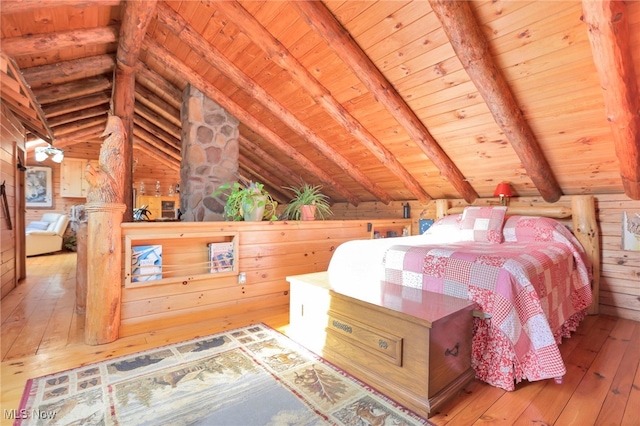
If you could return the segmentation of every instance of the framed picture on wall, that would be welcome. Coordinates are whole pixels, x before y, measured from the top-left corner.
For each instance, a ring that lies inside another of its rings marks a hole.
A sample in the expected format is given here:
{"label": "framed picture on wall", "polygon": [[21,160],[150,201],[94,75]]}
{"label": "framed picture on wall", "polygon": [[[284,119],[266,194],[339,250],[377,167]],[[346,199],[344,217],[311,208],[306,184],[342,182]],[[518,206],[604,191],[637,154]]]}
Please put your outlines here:
{"label": "framed picture on wall", "polygon": [[27,167],[25,181],[26,207],[53,207],[52,173],[52,169],[49,167],[34,166],[32,167]]}

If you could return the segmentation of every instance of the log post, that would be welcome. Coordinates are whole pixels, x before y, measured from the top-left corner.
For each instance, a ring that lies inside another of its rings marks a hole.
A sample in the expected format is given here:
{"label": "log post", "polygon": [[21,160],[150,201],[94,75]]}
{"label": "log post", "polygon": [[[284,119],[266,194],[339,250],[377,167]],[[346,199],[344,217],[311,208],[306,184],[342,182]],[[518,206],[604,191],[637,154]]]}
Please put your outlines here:
{"label": "log post", "polygon": [[87,270],[88,264],[87,259],[88,255],[87,244],[87,232],[88,225],[86,219],[86,210],[85,212],[85,219],[79,221],[77,231],[76,229],[77,252],[76,277],[76,306],[75,310],[78,315],[84,315],[86,311],[87,285]]}
{"label": "log post", "polygon": [[89,345],[98,345],[112,342],[118,339],[121,316],[122,254],[121,231],[120,226],[126,206],[122,204],[91,203],[85,206],[89,214],[87,250],[92,256],[87,276],[87,294],[85,324],[85,343]]}
{"label": "log post", "polygon": [[598,226],[595,211],[595,198],[590,195],[572,196],[572,216],[573,230],[574,234],[585,250],[591,270],[592,274],[592,303],[588,310],[588,314],[598,314],[599,310],[599,293],[600,271],[600,246]]}
{"label": "log post", "polygon": [[121,223],[127,206],[123,201],[124,191],[121,178],[125,171],[125,163],[121,161],[126,135],[122,121],[118,116],[109,116],[106,128],[102,136],[109,135],[101,147],[99,159],[100,169],[96,170],[88,163],[86,167],[85,178],[90,183],[85,208],[88,214],[87,251],[92,256],[87,269],[87,297],[85,321],[85,343],[93,346],[118,340],[119,332],[121,303],[122,267],[122,259]]}

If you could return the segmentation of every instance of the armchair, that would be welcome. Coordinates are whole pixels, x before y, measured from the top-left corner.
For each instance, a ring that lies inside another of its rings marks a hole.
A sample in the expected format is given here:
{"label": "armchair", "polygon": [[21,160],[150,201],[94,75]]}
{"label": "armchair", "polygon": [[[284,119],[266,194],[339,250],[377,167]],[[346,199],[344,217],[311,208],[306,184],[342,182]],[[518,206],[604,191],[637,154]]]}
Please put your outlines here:
{"label": "armchair", "polygon": [[66,214],[52,213],[44,213],[40,221],[30,222],[26,229],[26,255],[29,256],[59,251],[62,249],[63,237],[69,222],[69,218]]}

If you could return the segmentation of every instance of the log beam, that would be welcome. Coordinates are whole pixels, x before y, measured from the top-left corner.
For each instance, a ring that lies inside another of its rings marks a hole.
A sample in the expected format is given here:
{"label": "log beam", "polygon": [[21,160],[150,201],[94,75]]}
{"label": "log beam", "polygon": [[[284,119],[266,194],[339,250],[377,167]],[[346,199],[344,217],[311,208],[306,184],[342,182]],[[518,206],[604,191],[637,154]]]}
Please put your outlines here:
{"label": "log beam", "polygon": [[25,78],[33,90],[56,85],[112,73],[115,65],[115,59],[113,55],[106,54],[45,65],[27,68],[22,71]]}
{"label": "log beam", "polygon": [[598,0],[583,0],[583,20],[587,24],[589,38],[603,94],[607,119],[610,124],[616,154],[620,164],[620,171],[623,188],[626,195],[635,200],[640,200],[640,94],[638,90],[637,79],[629,36],[628,11],[624,1]]}
{"label": "log beam", "polygon": [[104,76],[97,76],[84,79],[37,89],[33,91],[36,98],[46,111],[46,105],[64,101],[71,100],[85,96],[100,93],[111,92],[112,87],[112,83],[110,79]]}
{"label": "log beam", "polygon": [[63,31],[52,33],[27,35],[23,37],[12,37],[2,39],[2,51],[10,56],[17,57],[24,55],[40,54],[45,51],[56,50],[61,50],[74,47],[84,47],[97,44],[106,43],[114,43],[117,41],[118,29],[114,26],[109,26],[105,27],[101,27]]}
{"label": "log beam", "polygon": [[136,82],[154,92],[158,96],[162,97],[165,101],[177,109],[180,110],[182,106],[182,91],[173,85],[147,66],[142,61],[138,60],[136,64]]}
{"label": "log beam", "polygon": [[163,99],[147,88],[141,85],[136,85],[135,94],[135,100],[148,108],[169,122],[176,126],[181,127],[182,123],[180,117],[180,108],[176,108],[169,104]]}
{"label": "log beam", "polygon": [[291,3],[305,20],[324,40],[330,47],[354,73],[374,96],[403,127],[410,137],[422,150],[467,202],[472,203],[478,195],[461,172],[436,141],[413,111],[370,59],[322,2],[310,1],[292,1]]}
{"label": "log beam", "polygon": [[132,197],[132,162],[133,128],[135,93],[135,68],[141,48],[142,42],[156,6],[156,0],[130,0],[124,3],[123,19],[120,29],[119,39],[114,76],[113,105],[113,113],[122,119],[125,135],[125,142],[123,146],[122,159],[126,173],[122,176],[124,187],[124,200],[119,200],[127,205],[123,219],[127,221],[132,221],[133,204]]}
{"label": "log beam", "polygon": [[181,140],[181,126],[177,126],[171,123],[167,122],[164,118],[160,116],[156,113],[140,103],[136,103],[134,106],[134,112],[139,116],[144,118],[177,140]]}
{"label": "log beam", "polygon": [[108,105],[104,104],[92,107],[88,107],[52,118],[48,118],[49,125],[54,128],[61,125],[76,122],[82,120],[99,116],[105,117],[108,112]]}
{"label": "log beam", "polygon": [[336,150],[319,137],[315,132],[299,120],[286,108],[282,105],[263,88],[230,61],[220,52],[191,27],[186,20],[176,13],[170,7],[163,4],[158,4],[158,21],[185,42],[209,64],[216,68],[233,82],[237,87],[241,88],[290,128],[312,145],[327,158],[336,164],[353,179],[377,198],[386,204],[391,203],[391,197],[362,171]]}
{"label": "log beam", "polygon": [[359,198],[346,189],[343,185],[338,182],[328,173],[316,165],[277,135],[249,113],[234,102],[217,88],[182,62],[176,58],[155,40],[145,37],[144,46],[148,54],[152,55],[162,64],[180,75],[209,97],[214,100],[243,123],[275,146],[314,175],[325,185],[333,188],[342,195],[352,204],[356,206],[360,203]]}
{"label": "log beam", "polygon": [[151,145],[159,151],[169,156],[179,163],[182,159],[180,151],[169,145],[150,132],[136,125],[135,124],[133,131],[134,138],[142,139]]}
{"label": "log beam", "polygon": [[416,180],[400,163],[394,155],[334,98],[331,94],[295,57],[250,14],[238,2],[217,2],[215,6],[236,25],[277,64],[285,70],[294,81],[307,90],[310,96],[338,123],[358,141],[364,145],[384,166],[388,168],[419,201],[426,202],[432,199],[429,195]]}
{"label": "log beam", "polygon": [[136,113],[135,118],[135,126],[145,130],[153,135],[160,140],[165,144],[178,152],[182,151],[181,150],[181,140],[168,133],[145,118],[140,115]]}
{"label": "log beam", "polygon": [[280,176],[284,176],[289,185],[293,182],[297,182],[301,180],[301,176],[292,171],[289,167],[287,167],[252,141],[241,135],[239,135],[238,139],[241,145],[246,148],[246,150],[252,153],[261,159],[265,163],[277,167]]}
{"label": "log beam", "polygon": [[467,1],[437,0],[429,0],[433,11],[440,21],[447,36],[458,58],[487,105],[494,119],[511,144],[532,181],[546,202],[555,202],[561,197],[562,192],[553,172],[528,123],[524,117],[506,80],[494,62],[488,43]]}
{"label": "log beam", "polygon": [[105,112],[108,110],[108,106],[110,99],[110,94],[106,92],[102,92],[96,94],[64,101],[43,107],[43,110],[48,120],[71,113],[103,105]]}
{"label": "log beam", "polygon": [[81,8],[92,6],[118,6],[121,4],[121,0],[49,0],[45,1],[41,0],[3,0],[0,10],[2,15],[8,14],[38,11],[42,9],[65,6]]}
{"label": "log beam", "polygon": [[144,152],[152,158],[170,168],[173,170],[180,170],[180,162],[169,156],[158,149],[146,141],[140,138],[135,139],[133,148],[140,151]]}

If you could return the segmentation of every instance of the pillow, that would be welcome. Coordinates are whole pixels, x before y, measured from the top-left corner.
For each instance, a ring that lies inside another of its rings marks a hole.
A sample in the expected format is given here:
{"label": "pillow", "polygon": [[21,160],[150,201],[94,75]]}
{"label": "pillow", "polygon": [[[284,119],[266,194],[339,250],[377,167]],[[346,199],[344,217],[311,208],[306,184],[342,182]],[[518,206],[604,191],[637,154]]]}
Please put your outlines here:
{"label": "pillow", "polygon": [[45,221],[33,221],[28,224],[27,229],[28,230],[47,230],[48,227],[50,223]]}
{"label": "pillow", "polygon": [[503,240],[502,229],[507,208],[506,206],[492,207],[469,206],[464,209],[460,223],[461,236],[464,241],[473,241],[480,242],[501,243]]}
{"label": "pillow", "polygon": [[513,216],[506,219],[503,229],[503,233],[504,241],[508,242],[541,241],[555,241],[555,234],[560,234],[564,237],[570,239],[574,237],[569,230],[564,227],[561,223],[554,219],[545,217],[529,216]]}
{"label": "pillow", "polygon": [[459,234],[460,234],[459,227],[459,223],[461,218],[461,214],[454,214],[445,216],[437,221],[422,234],[429,237],[428,243],[443,244],[460,241]]}

